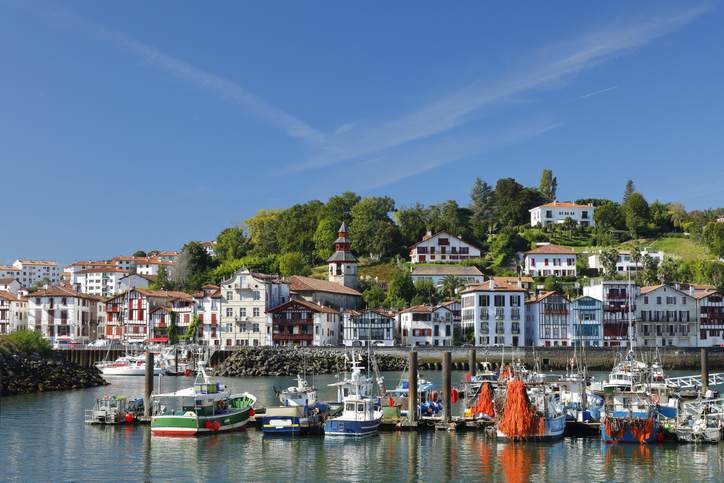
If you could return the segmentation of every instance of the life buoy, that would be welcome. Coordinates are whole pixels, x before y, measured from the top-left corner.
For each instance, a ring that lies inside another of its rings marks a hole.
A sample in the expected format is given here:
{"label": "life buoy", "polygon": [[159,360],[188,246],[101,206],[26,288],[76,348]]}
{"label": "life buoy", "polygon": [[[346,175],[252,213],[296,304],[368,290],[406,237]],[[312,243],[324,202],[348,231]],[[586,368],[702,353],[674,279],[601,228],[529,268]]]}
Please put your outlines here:
{"label": "life buoy", "polygon": [[652,403],[657,404],[660,402],[660,397],[659,395],[654,393],[654,394],[651,395],[651,399]]}
{"label": "life buoy", "polygon": [[218,408],[219,410],[223,410],[225,408],[225,404],[223,400],[220,400],[218,404]]}

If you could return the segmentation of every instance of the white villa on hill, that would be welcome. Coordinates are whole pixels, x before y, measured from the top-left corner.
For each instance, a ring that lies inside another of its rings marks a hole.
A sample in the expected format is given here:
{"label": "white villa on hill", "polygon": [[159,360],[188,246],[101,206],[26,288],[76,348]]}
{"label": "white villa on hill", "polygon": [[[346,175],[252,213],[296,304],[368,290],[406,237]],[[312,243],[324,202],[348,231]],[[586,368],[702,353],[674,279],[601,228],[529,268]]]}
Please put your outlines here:
{"label": "white villa on hill", "polygon": [[438,262],[453,263],[457,263],[462,260],[473,259],[481,258],[481,250],[473,245],[463,240],[460,236],[456,236],[446,231],[441,231],[433,236],[429,230],[422,241],[410,247],[410,258],[412,263]]}
{"label": "white villa on hill", "polygon": [[543,205],[530,209],[531,217],[531,226],[535,226],[540,222],[543,227],[553,224],[562,224],[566,218],[569,217],[577,221],[579,225],[586,227],[593,226],[593,217],[595,208],[592,204],[586,205],[579,205],[572,203],[554,201],[554,202]]}

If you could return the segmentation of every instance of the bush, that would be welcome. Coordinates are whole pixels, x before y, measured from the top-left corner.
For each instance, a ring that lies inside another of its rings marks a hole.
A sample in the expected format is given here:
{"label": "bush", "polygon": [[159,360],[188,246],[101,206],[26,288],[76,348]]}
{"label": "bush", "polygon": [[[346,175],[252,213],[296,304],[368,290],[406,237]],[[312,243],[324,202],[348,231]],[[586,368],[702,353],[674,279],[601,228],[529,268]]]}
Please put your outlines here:
{"label": "bush", "polygon": [[13,332],[9,335],[1,342],[2,346],[11,352],[23,354],[29,354],[35,352],[43,356],[47,356],[51,354],[51,347],[50,342],[46,339],[38,332],[30,330],[19,330]]}

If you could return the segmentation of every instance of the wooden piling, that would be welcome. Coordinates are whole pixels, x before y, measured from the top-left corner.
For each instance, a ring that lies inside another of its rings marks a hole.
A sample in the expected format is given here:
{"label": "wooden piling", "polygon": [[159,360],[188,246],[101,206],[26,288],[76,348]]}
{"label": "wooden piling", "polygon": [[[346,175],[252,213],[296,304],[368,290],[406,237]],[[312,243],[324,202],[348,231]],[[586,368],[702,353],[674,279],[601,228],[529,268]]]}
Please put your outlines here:
{"label": "wooden piling", "polygon": [[408,378],[409,382],[408,385],[409,389],[408,396],[408,412],[410,421],[419,421],[419,410],[417,389],[418,377],[417,352],[409,352],[409,373]]}
{"label": "wooden piling", "polygon": [[709,376],[708,359],[708,352],[707,348],[701,348],[701,364],[702,384],[702,388],[701,392],[705,394],[708,389]]}
{"label": "wooden piling", "polygon": [[446,351],[442,353],[442,382],[443,386],[442,391],[443,407],[442,423],[449,423],[451,420],[452,411],[451,413],[451,352]]}
{"label": "wooden piling", "polygon": [[153,388],[154,366],[154,353],[149,351],[146,358],[145,386],[144,414],[144,416],[150,416],[151,412],[151,395]]}
{"label": "wooden piling", "polygon": [[476,375],[477,366],[476,357],[476,350],[474,349],[470,349],[469,352],[469,373],[471,378],[475,377]]}

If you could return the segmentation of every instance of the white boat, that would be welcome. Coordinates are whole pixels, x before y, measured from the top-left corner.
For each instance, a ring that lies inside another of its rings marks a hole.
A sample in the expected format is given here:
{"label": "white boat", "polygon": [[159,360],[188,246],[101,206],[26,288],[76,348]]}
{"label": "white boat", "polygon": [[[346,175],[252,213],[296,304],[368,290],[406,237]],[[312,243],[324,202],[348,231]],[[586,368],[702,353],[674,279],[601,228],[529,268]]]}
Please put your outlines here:
{"label": "white boat", "polygon": [[351,363],[352,367],[350,379],[329,385],[338,387],[338,398],[342,400],[343,406],[342,411],[339,415],[327,418],[324,427],[325,435],[344,436],[365,436],[375,434],[383,416],[380,399],[371,395],[372,380],[362,375],[358,362],[353,357]]}
{"label": "white boat", "polygon": [[137,421],[138,416],[143,415],[144,409],[143,398],[129,399],[123,396],[108,395],[97,399],[93,409],[85,411],[85,422],[88,424],[125,424]]}
{"label": "white boat", "polygon": [[[110,376],[144,376],[146,373],[146,360],[145,356],[122,356],[112,362],[104,361],[96,363],[96,367],[101,371],[103,375]],[[153,374],[156,375],[165,373],[163,361],[154,360]]]}
{"label": "white boat", "polygon": [[262,421],[262,429],[263,433],[284,434],[305,434],[322,430],[325,419],[329,415],[330,409],[328,405],[317,401],[317,392],[315,387],[310,387],[307,382],[300,374],[297,378],[297,385],[278,392],[282,407],[268,407]]}
{"label": "white boat", "polygon": [[702,415],[697,418],[690,415],[680,421],[676,426],[676,432],[677,440],[684,442],[703,443],[717,443],[721,440],[722,424],[722,419],[717,415]]}

